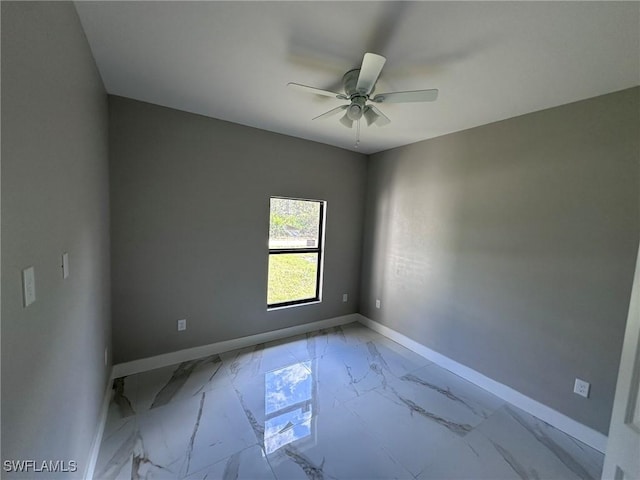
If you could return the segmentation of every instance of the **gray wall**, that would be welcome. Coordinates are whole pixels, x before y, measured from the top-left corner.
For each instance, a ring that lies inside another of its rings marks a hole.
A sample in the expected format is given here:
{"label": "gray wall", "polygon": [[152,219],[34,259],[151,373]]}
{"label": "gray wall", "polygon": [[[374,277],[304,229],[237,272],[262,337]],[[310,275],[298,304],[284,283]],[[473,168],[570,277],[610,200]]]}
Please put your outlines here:
{"label": "gray wall", "polygon": [[[361,263],[361,242],[366,174],[366,156],[328,146],[119,97],[110,97],[110,153],[114,362],[122,362],[357,312]],[[267,312],[266,306],[269,197],[274,195],[327,200],[327,214],[323,303]],[[185,332],[177,332],[176,321],[187,317],[188,327]],[[349,293],[349,302],[342,303],[342,293]]]}
{"label": "gray wall", "polygon": [[[368,194],[363,261],[361,313],[457,361],[515,389],[599,431],[607,433],[630,294],[639,230],[640,103],[637,88],[519,117],[373,155],[369,167]],[[591,398],[587,400],[572,393],[575,376],[592,382]],[[381,299],[381,309],[375,309],[375,298]]]}
{"label": "gray wall", "polygon": [[[104,350],[110,341],[110,328],[107,98],[75,10],[71,3],[2,2],[1,72],[2,100],[1,243],[2,265],[1,347],[2,357],[2,459],[73,460],[79,462],[78,477],[83,473],[96,428],[109,373],[103,359]],[[22,304],[21,269],[31,265],[35,267],[37,301],[25,310]],[[61,272],[61,254],[66,251],[70,256],[70,278],[63,280]]]}

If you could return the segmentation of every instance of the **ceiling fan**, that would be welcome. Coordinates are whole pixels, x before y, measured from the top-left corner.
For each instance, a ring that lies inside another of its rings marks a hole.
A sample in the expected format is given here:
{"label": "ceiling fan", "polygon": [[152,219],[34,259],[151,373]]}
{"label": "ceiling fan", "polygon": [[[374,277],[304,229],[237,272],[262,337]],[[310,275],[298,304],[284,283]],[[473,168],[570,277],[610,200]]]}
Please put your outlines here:
{"label": "ceiling fan", "polygon": [[356,148],[359,143],[359,136],[360,120],[363,116],[368,126],[372,125],[383,126],[388,124],[392,121],[376,107],[367,102],[382,103],[426,102],[437,100],[438,90],[433,89],[383,93],[374,95],[375,86],[386,60],[383,56],[372,53],[365,53],[361,67],[347,72],[343,77],[344,93],[339,93],[291,82],[287,85],[302,91],[349,101],[349,103],[339,106],[313,118],[313,120],[326,118],[345,111],[339,122],[347,128],[352,128],[355,121],[357,123]]}

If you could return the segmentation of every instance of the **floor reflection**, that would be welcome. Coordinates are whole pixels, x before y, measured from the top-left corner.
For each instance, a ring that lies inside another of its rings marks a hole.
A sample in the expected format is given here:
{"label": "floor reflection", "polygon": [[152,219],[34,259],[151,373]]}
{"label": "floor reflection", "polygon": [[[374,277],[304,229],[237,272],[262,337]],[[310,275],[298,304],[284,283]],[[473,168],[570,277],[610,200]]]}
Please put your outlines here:
{"label": "floor reflection", "polygon": [[269,372],[265,374],[265,414],[264,447],[267,455],[292,442],[312,436],[314,429],[314,416],[316,412],[314,401],[316,390],[316,383],[314,377],[314,366],[312,361],[306,361],[287,366],[283,368]]}

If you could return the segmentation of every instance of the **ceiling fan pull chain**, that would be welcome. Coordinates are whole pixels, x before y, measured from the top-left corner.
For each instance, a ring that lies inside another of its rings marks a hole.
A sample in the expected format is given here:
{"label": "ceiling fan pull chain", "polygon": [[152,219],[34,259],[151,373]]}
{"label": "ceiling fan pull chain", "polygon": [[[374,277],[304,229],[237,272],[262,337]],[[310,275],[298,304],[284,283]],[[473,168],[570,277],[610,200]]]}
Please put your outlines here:
{"label": "ceiling fan pull chain", "polygon": [[356,139],[355,148],[358,148],[360,141],[360,119],[357,120]]}

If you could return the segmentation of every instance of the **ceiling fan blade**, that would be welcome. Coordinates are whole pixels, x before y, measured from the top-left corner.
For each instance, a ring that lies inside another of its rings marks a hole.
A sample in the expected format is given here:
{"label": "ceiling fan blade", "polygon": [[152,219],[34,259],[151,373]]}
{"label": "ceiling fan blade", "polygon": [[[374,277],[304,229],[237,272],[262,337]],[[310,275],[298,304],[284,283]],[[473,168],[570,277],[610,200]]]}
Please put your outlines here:
{"label": "ceiling fan blade", "polygon": [[338,107],[337,107],[326,112],[320,115],[313,118],[312,120],[320,119],[332,116],[338,113],[343,110],[347,109],[349,105],[342,105]]}
{"label": "ceiling fan blade", "polygon": [[372,122],[376,125],[381,127],[382,126],[388,125],[392,121],[378,109],[374,106],[369,106],[370,111],[372,111],[378,117]]}
{"label": "ceiling fan blade", "polygon": [[422,90],[398,92],[383,93],[376,95],[370,100],[379,103],[397,103],[420,102],[436,101],[438,94],[438,89],[431,89],[429,90]]}
{"label": "ceiling fan blade", "polygon": [[340,123],[346,127],[348,128],[352,128],[353,124],[353,120],[352,120],[348,117],[346,113],[345,114],[340,120]]}
{"label": "ceiling fan blade", "polygon": [[362,94],[369,95],[373,89],[378,78],[386,61],[386,57],[372,53],[365,53],[356,86],[356,90]]}
{"label": "ceiling fan blade", "polygon": [[300,84],[291,82],[286,85],[292,87],[298,90],[319,95],[327,96],[345,100],[349,99],[346,95],[334,92],[321,89]]}

